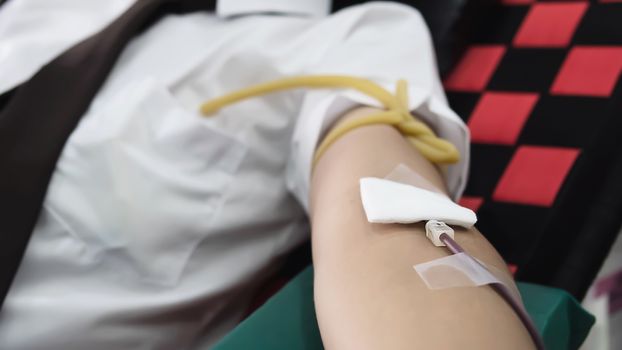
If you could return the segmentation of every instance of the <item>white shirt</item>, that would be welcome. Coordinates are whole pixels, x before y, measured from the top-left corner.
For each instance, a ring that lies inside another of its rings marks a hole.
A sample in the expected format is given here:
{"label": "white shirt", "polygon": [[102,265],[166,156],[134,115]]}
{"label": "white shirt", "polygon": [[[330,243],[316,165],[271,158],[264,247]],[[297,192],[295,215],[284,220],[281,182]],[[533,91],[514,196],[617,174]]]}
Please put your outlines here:
{"label": "white shirt", "polygon": [[[463,123],[447,105],[437,74],[430,37],[419,13],[407,6],[389,3],[368,3],[327,16],[327,1],[307,2],[295,16],[255,15],[228,18],[224,16],[257,11],[292,12],[285,5],[293,1],[255,1],[266,6],[252,9],[218,4],[220,16],[208,13],[166,16],[130,42],[63,150],[51,181],[41,214],[0,316],[0,348],[13,350],[130,349],[205,349],[238,323],[257,285],[278,257],[309,237],[306,213],[312,155],[319,138],[337,116],[354,105],[377,103],[352,91],[318,90],[288,91],[238,103],[207,119],[197,113],[201,102],[239,88],[285,76],[303,74],[345,74],[370,78],[392,90],[397,78],[409,80],[411,109],[459,148],[463,161],[447,169],[446,181],[455,198],[463,190],[468,162],[468,133]],[[11,0],[0,10],[0,93],[30,78],[39,68],[73,44],[102,28],[131,5],[129,0],[101,1],[67,0]]]}

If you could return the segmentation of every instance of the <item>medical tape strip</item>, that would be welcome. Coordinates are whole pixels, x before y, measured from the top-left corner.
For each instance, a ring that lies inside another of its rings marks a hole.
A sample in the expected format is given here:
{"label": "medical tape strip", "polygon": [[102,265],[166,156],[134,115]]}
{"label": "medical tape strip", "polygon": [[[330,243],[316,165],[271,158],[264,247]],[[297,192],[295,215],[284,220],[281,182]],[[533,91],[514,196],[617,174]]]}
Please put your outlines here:
{"label": "medical tape strip", "polygon": [[486,264],[475,258],[482,265],[492,274],[500,281],[499,283],[506,287],[516,301],[519,301],[519,305],[523,306],[522,299],[520,293],[513,280],[510,276],[509,271],[504,272],[500,270],[494,266]]}
{"label": "medical tape strip", "polygon": [[512,282],[505,277],[504,273],[493,267],[489,266],[465,253],[459,253],[412,266],[422,279],[429,289],[436,290],[460,287],[473,287],[491,284],[498,284],[502,285],[511,292],[513,298],[520,302],[521,300],[520,294]]}
{"label": "medical tape strip", "polygon": [[400,183],[417,187],[430,191],[442,194],[444,193],[433,184],[422,176],[408,167],[404,164],[401,163],[395,167],[384,179]]}

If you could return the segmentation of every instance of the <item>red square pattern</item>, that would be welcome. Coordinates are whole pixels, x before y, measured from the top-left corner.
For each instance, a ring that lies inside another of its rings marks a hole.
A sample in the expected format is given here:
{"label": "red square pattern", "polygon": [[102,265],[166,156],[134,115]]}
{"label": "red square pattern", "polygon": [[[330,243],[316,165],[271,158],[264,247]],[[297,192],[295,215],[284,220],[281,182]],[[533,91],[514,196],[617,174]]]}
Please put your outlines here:
{"label": "red square pattern", "polygon": [[588,3],[566,2],[557,2],[555,3],[541,3],[533,5],[523,21],[513,41],[514,46],[519,47],[565,47],[569,44],[576,29],[588,6]]}
{"label": "red square pattern", "polygon": [[477,143],[508,145],[514,145],[523,127],[539,97],[537,93],[499,92],[488,92],[482,95],[468,121],[468,125],[471,132],[472,142]]}
{"label": "red square pattern", "polygon": [[469,48],[463,56],[459,63],[445,81],[444,83],[446,90],[479,92],[485,88],[506,50],[505,46],[501,45],[477,45]]}
{"label": "red square pattern", "polygon": [[458,202],[458,204],[471,210],[476,213],[483,203],[484,199],[482,197],[466,196],[462,196]]}
{"label": "red square pattern", "polygon": [[552,205],[561,186],[579,153],[579,149],[552,147],[528,146],[521,146],[515,153],[494,191],[492,198],[497,201],[548,207]]}
{"label": "red square pattern", "polygon": [[572,95],[602,97],[609,97],[614,88],[622,70],[622,46],[577,46],[571,49],[555,79],[551,89],[551,94],[558,95]]}

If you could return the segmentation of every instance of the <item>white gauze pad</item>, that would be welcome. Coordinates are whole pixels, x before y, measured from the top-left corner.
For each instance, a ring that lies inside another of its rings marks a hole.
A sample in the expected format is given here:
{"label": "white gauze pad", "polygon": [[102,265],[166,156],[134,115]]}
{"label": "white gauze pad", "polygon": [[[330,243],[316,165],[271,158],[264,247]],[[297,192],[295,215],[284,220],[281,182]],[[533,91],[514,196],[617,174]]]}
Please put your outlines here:
{"label": "white gauze pad", "polygon": [[444,222],[449,225],[456,225],[469,228],[476,224],[477,219],[474,212],[453,202],[445,195],[413,186],[384,179],[368,177],[360,179],[360,191],[362,202],[368,221],[372,223],[412,223],[421,221],[436,220]]}

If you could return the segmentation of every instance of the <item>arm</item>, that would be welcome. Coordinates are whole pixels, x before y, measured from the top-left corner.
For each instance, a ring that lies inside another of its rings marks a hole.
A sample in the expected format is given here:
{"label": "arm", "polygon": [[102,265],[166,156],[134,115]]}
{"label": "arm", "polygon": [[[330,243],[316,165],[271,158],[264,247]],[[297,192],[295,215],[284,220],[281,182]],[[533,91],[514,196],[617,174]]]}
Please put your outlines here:
{"label": "arm", "polygon": [[[318,162],[312,176],[311,193],[311,210],[313,257],[315,269],[315,301],[319,325],[325,347],[331,349],[529,349],[534,347],[526,330],[509,306],[489,287],[429,290],[413,269],[413,265],[449,255],[445,250],[434,246],[426,239],[423,224],[401,225],[381,225],[368,223],[362,208],[359,192],[359,178],[367,176],[384,177],[398,164],[403,163],[440,188],[444,188],[443,181],[436,168],[424,158],[391,126],[378,125],[359,128],[345,135],[331,146]],[[476,229],[456,231],[456,240],[473,256],[509,274],[504,262],[494,249]],[[375,110],[368,108],[361,108],[347,113],[344,118],[355,118]]]}

